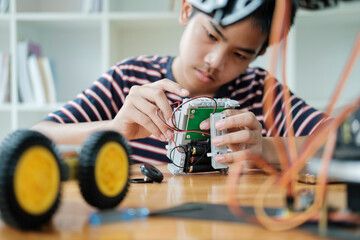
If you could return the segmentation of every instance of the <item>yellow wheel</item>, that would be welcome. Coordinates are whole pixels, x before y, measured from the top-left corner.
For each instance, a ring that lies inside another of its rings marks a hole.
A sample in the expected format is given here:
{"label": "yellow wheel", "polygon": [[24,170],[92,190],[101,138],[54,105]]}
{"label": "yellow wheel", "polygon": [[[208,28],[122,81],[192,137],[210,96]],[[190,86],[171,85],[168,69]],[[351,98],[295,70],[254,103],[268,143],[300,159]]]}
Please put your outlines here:
{"label": "yellow wheel", "polygon": [[0,152],[0,208],[5,222],[15,227],[23,229],[34,229],[49,221],[56,210],[59,203],[61,175],[60,160],[59,156],[52,142],[45,136],[37,132],[26,130],[20,130],[11,134],[7,137],[2,145]]}
{"label": "yellow wheel", "polygon": [[111,131],[96,132],[88,138],[84,144],[80,153],[79,159],[79,183],[82,194],[85,200],[91,205],[100,209],[104,209],[116,207],[121,202],[125,196],[129,186],[130,170],[130,148],[124,138],[118,133]]}

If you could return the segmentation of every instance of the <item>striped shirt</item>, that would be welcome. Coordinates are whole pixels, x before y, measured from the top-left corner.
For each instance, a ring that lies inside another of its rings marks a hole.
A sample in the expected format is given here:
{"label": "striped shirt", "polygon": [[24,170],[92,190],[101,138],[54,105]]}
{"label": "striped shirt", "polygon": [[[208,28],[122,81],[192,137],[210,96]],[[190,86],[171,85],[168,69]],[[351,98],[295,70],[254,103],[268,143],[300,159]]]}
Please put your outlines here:
{"label": "striped shirt", "polygon": [[[117,64],[104,74],[89,88],[80,93],[75,99],[69,102],[58,110],[48,115],[45,120],[61,123],[71,123],[108,120],[113,119],[124,103],[125,99],[128,94],[131,87],[135,85],[141,85],[151,83],[165,78],[174,80],[171,68],[174,57],[168,56],[140,56],[135,58],[127,59]],[[285,107],[283,99],[283,85],[269,76],[266,71],[260,68],[247,68],[245,72],[232,81],[222,86],[213,97],[216,98],[230,98],[238,101],[240,105],[240,109],[253,112],[258,120],[262,125],[262,132],[263,136],[287,136],[285,117]],[[295,136],[309,135],[318,127],[323,120],[323,113],[309,106],[301,99],[290,93],[291,108],[290,110],[292,117],[291,127],[293,128]],[[145,162],[153,164],[171,161],[166,156],[165,142],[160,141],[153,136],[146,138],[129,141],[133,150],[132,159],[136,162]],[[273,116],[263,115],[264,99],[272,103],[270,107]],[[167,94],[168,99],[172,102],[182,101],[182,98],[173,94]],[[265,94],[264,89],[264,83],[274,80],[274,84]],[[269,120],[270,117],[274,118],[273,125],[267,128],[264,122]],[[273,90],[274,96],[273,101],[269,101],[269,92]]]}

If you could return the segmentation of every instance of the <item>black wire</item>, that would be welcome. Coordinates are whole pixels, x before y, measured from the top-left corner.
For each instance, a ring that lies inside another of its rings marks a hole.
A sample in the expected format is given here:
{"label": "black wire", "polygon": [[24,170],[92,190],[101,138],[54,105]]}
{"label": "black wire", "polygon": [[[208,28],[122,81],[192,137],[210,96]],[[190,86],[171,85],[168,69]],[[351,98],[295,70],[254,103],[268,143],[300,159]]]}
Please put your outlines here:
{"label": "black wire", "polygon": [[184,167],[179,166],[176,164],[174,162],[171,155],[172,155],[173,151],[178,148],[182,148],[186,156],[187,151],[186,150],[183,146],[175,146],[175,147],[171,149],[169,156],[170,156],[169,158],[172,164],[179,168],[182,168],[183,170]]}
{"label": "black wire", "polygon": [[174,125],[174,127],[171,126],[167,124],[165,120],[161,117],[159,113],[160,109],[157,109],[156,114],[157,112],[157,115],[159,118],[163,123],[164,124],[170,129],[177,131],[182,131],[179,129]]}

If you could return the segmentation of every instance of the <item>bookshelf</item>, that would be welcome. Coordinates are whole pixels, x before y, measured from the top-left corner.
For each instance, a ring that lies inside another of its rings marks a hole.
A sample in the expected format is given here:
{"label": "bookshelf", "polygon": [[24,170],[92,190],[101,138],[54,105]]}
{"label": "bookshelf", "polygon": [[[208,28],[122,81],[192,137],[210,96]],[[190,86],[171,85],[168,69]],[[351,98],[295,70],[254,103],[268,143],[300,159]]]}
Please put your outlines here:
{"label": "bookshelf", "polygon": [[[166,54],[177,55],[179,40],[183,29],[178,23],[178,16],[180,8],[180,0],[102,0],[102,11],[91,13],[83,12],[82,7],[83,0],[10,0],[9,12],[0,15],[0,52],[7,52],[11,54],[11,98],[9,103],[0,104],[0,140],[11,131],[20,128],[28,128],[45,117],[49,112],[55,110],[88,86],[110,67],[118,61],[124,58],[141,54]],[[296,21],[296,26],[292,31],[289,45],[288,62],[288,78],[292,90],[316,107],[323,108],[334,87],[343,67],[360,26],[360,19],[358,15],[360,8],[360,3],[343,3],[339,8],[320,12],[299,11]],[[18,96],[17,43],[24,40],[29,40],[39,44],[42,49],[43,54],[54,61],[58,88],[58,102],[54,104],[35,105],[20,103]],[[345,91],[341,99],[342,103],[359,93],[360,85],[360,64],[358,60]],[[268,55],[255,61],[255,64],[266,67],[268,63]]]}

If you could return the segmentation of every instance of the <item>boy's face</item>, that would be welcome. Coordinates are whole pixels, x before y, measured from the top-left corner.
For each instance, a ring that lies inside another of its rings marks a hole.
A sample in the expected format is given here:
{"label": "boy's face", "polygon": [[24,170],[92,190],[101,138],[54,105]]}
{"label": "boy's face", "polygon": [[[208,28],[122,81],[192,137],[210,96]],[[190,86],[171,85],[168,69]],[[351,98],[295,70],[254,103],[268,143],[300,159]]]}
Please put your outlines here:
{"label": "boy's face", "polygon": [[182,36],[180,44],[180,56],[174,61],[173,70],[177,82],[189,90],[191,96],[202,94],[212,95],[217,91],[219,87],[228,82],[233,80],[247,68],[250,62],[255,59],[267,37],[248,19],[243,20],[224,28],[216,23],[211,17],[203,13],[199,12],[189,19],[192,9],[191,5],[185,2],[180,17],[180,23],[186,27]]}

